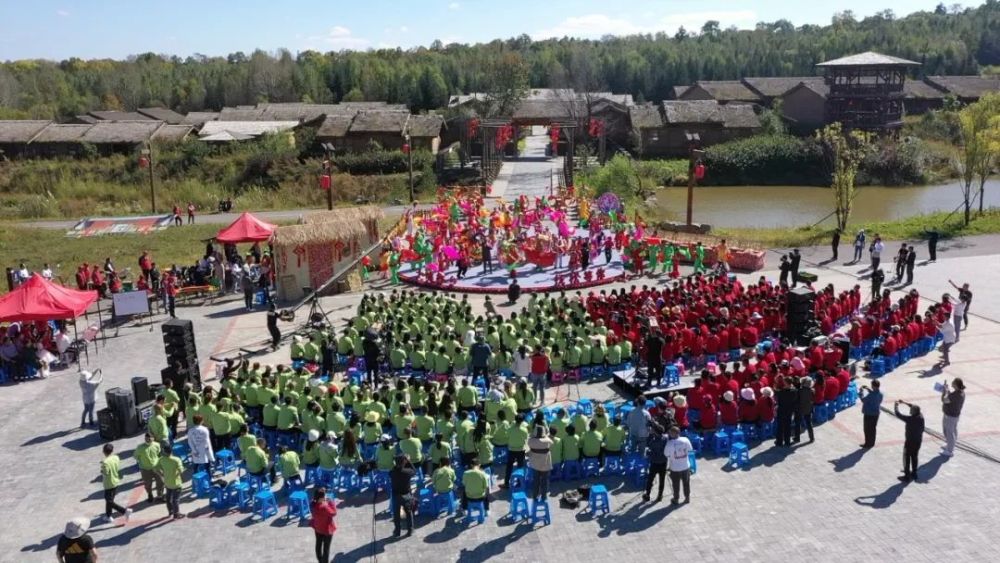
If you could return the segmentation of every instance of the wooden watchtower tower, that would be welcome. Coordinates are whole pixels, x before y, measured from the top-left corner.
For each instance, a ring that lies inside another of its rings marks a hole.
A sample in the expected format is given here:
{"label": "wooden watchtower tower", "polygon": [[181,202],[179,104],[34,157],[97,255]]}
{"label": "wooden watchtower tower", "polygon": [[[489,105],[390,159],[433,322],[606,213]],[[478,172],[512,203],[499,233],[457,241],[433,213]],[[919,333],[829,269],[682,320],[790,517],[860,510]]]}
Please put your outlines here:
{"label": "wooden watchtower tower", "polygon": [[909,67],[920,66],[917,62],[872,52],[866,52],[817,64],[825,73],[825,80],[829,90],[826,105],[826,122],[841,122],[846,129],[861,129],[876,132],[895,132],[903,125],[903,108],[904,84]]}

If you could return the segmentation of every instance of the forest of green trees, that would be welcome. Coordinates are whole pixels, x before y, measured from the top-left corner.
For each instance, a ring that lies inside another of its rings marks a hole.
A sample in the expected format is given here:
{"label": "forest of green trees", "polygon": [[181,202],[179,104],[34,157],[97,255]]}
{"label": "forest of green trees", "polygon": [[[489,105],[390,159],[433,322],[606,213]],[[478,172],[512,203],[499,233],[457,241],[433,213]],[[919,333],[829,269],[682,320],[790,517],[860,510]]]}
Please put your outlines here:
{"label": "forest of green trees", "polygon": [[829,26],[807,25],[796,28],[787,20],[758,24],[754,30],[721,29],[718,22],[708,21],[698,30],[585,40],[569,39],[534,41],[526,36],[474,45],[434,43],[427,48],[321,53],[314,51],[233,53],[226,57],[208,57],[196,54],[186,58],[145,53],[124,61],[71,59],[64,61],[25,60],[0,63],[0,118],[63,118],[95,109],[128,109],[163,105],[182,112],[261,102],[323,102],[375,100],[409,104],[414,111],[444,107],[450,94],[486,90],[490,82],[488,68],[500,58],[517,60],[532,87],[563,87],[631,93],[638,101],[667,99],[672,87],[700,80],[734,79],[743,76],[810,75],[817,62],[857,52],[873,50],[918,61],[924,74],[976,74],[985,66],[1000,64],[1000,0],[989,0],[978,8],[938,5],[935,10],[897,18],[889,9],[859,21],[851,12],[835,13]]}

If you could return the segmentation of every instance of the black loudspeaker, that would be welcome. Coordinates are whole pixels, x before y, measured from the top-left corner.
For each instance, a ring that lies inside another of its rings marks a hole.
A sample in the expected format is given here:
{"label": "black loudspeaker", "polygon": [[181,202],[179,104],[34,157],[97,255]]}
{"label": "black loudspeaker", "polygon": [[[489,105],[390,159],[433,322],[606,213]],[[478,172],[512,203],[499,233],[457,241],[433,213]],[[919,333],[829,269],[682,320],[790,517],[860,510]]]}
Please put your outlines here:
{"label": "black loudspeaker", "polygon": [[797,344],[801,345],[807,343],[812,333],[816,332],[814,314],[815,292],[807,287],[802,286],[790,289],[787,295],[786,320],[786,335]]}
{"label": "black loudspeaker", "polygon": [[102,439],[109,441],[115,440],[121,437],[118,420],[113,411],[109,408],[105,408],[97,411],[99,434]]}
{"label": "black loudspeaker", "polygon": [[144,429],[147,427],[148,421],[153,414],[155,402],[153,401],[148,401],[139,404],[136,408],[136,417],[140,429]]}
{"label": "black loudspeaker", "polygon": [[[171,379],[174,384],[174,390],[181,394],[185,383],[191,383],[196,391],[201,390],[200,370],[192,322],[185,319],[173,319],[162,324],[161,328],[163,335],[164,348],[168,368],[160,372],[164,380]],[[176,365],[180,369],[175,369]]]}
{"label": "black loudspeaker", "polygon": [[140,404],[150,401],[153,398],[150,394],[149,386],[147,378],[143,377],[133,377],[131,380],[131,385],[135,403]]}
{"label": "black loudspeaker", "polygon": [[120,387],[114,387],[106,391],[106,399],[108,407],[114,414],[117,419],[120,436],[131,436],[138,432],[139,427],[135,411],[135,402],[131,391]]}

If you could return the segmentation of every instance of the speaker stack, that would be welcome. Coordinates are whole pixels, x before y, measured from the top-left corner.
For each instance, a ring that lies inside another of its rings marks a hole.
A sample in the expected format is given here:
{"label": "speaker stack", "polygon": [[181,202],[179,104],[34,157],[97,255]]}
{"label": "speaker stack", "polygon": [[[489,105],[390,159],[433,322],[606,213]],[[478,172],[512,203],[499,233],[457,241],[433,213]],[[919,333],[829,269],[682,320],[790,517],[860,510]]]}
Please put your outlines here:
{"label": "speaker stack", "polygon": [[807,287],[800,286],[790,290],[787,295],[787,303],[786,336],[797,345],[806,345],[818,329],[814,314],[815,292]]}
{"label": "speaker stack", "polygon": [[105,408],[97,411],[98,427],[100,436],[103,440],[112,441],[120,438],[121,436],[118,420],[111,408]]}
{"label": "speaker stack", "polygon": [[185,383],[191,382],[196,392],[201,390],[200,370],[195,342],[192,321],[183,319],[172,319],[160,325],[163,335],[164,348],[168,367],[160,372],[164,383],[169,379],[173,382],[175,391],[181,393]]}
{"label": "speaker stack", "polygon": [[119,387],[115,387],[107,390],[105,394],[107,407],[113,414],[117,421],[118,432],[120,436],[130,436],[136,434],[139,430],[139,425],[134,398],[130,390]]}

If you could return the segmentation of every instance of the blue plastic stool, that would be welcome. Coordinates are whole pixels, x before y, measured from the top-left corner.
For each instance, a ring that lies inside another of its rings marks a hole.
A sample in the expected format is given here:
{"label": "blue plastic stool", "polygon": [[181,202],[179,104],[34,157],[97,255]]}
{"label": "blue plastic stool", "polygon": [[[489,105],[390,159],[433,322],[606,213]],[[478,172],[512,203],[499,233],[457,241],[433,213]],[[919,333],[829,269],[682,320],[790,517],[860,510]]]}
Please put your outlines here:
{"label": "blue plastic stool", "polygon": [[760,431],[761,439],[771,439],[775,437],[776,429],[774,420],[761,423],[761,427]]}
{"label": "blue plastic stool", "polygon": [[531,516],[529,512],[528,500],[526,494],[523,492],[514,492],[511,496],[511,501],[510,516],[512,521],[517,522],[523,520],[528,520]]}
{"label": "blue plastic stool", "polygon": [[310,512],[308,494],[303,490],[296,490],[289,495],[286,518],[289,519],[296,515],[301,521],[310,517]]}
{"label": "blue plastic stool", "polygon": [[230,507],[231,503],[230,496],[227,490],[217,486],[211,486],[211,496],[210,505],[217,510],[224,510]]}
{"label": "blue plastic stool", "polygon": [[828,412],[828,420],[834,420],[837,413],[838,412],[836,399],[832,401],[826,401],[824,404]]}
{"label": "blue plastic stool", "polygon": [[649,463],[647,459],[642,458],[641,461],[634,463],[628,473],[634,486],[643,487],[648,476],[649,472]]}
{"label": "blue plastic stool", "polygon": [[494,459],[493,464],[506,464],[508,456],[508,448],[505,446],[494,446],[493,451]]}
{"label": "blue plastic stool", "polygon": [[220,472],[224,475],[231,471],[235,468],[235,455],[230,449],[223,449],[216,452],[216,465],[215,470]]}
{"label": "blue plastic stool", "polygon": [[454,514],[455,511],[456,499],[454,491],[449,491],[448,493],[434,494],[434,504],[435,516],[440,515],[442,511],[450,515]]}
{"label": "blue plastic stool", "polygon": [[829,410],[828,403],[823,403],[818,405],[814,405],[814,414],[815,422],[819,424],[823,423],[830,419],[830,414]]}
{"label": "blue plastic stool", "polygon": [[264,490],[254,495],[254,504],[253,515],[260,515],[261,519],[265,521],[268,517],[278,515],[278,507],[276,499],[270,490]]}
{"label": "blue plastic stool", "polygon": [[423,488],[419,490],[418,499],[418,513],[421,515],[437,515],[433,490],[429,488]]}
{"label": "blue plastic stool", "polygon": [[607,455],[605,458],[605,463],[604,470],[605,474],[614,475],[625,475],[625,468],[620,455]]}
{"label": "blue plastic stool", "polygon": [[212,495],[212,485],[210,475],[204,471],[199,471],[192,476],[192,487],[197,498],[206,498]]}
{"label": "blue plastic stool", "polygon": [[184,442],[177,442],[173,444],[172,449],[173,454],[182,459],[185,464],[190,464],[190,449],[188,445]]}
{"label": "blue plastic stool", "polygon": [[486,517],[486,510],[483,501],[469,500],[468,503],[468,509],[464,519],[464,524],[470,524],[473,519],[473,512],[477,513],[476,514],[475,518],[479,524],[484,524]]}
{"label": "blue plastic stool", "polygon": [[723,455],[730,450],[731,443],[730,436],[725,431],[720,429],[713,434],[713,450],[716,455]]}
{"label": "blue plastic stool", "polygon": [[238,480],[231,483],[227,489],[230,504],[238,506],[242,510],[249,509],[253,501],[250,491],[250,484],[244,481]]}
{"label": "blue plastic stool", "polygon": [[271,483],[266,473],[263,475],[254,475],[248,473],[245,477],[251,488],[255,493],[266,490],[269,491]]}
{"label": "blue plastic stool", "polygon": [[668,386],[674,386],[679,385],[680,379],[679,380],[680,374],[678,367],[673,364],[664,367],[663,377],[662,378],[664,383]]}
{"label": "blue plastic stool", "polygon": [[508,479],[508,485],[511,491],[522,491],[526,490],[529,482],[527,472],[525,468],[516,468],[511,473]]}
{"label": "blue plastic stool", "polygon": [[582,479],[584,475],[582,467],[578,460],[572,460],[568,461],[564,461],[562,468],[562,477],[566,480],[573,480]]}
{"label": "blue plastic stool", "polygon": [[318,464],[313,466],[305,466],[305,484],[308,486],[317,484],[318,480]]}
{"label": "blue plastic stool", "polygon": [[688,421],[691,425],[700,422],[700,409],[689,409],[688,414]]}
{"label": "blue plastic stool", "polygon": [[690,474],[693,475],[697,473],[697,464],[695,452],[691,451],[693,452],[689,452],[688,456],[690,467]]}
{"label": "blue plastic stool", "polygon": [[873,358],[870,362],[870,375],[873,377],[879,377],[884,376],[887,372],[886,366],[885,357],[879,357]]}
{"label": "blue plastic stool", "polygon": [[692,445],[692,449],[697,453],[701,453],[703,448],[703,440],[702,436],[698,433],[693,431],[686,431],[685,434],[687,438],[688,438]]}
{"label": "blue plastic stool", "polygon": [[337,469],[328,469],[319,467],[317,472],[316,483],[327,488],[333,488],[337,479],[338,471]]}
{"label": "blue plastic stool", "polygon": [[589,399],[580,399],[577,403],[577,405],[584,415],[589,417],[593,416],[593,402]]}
{"label": "blue plastic stool", "polygon": [[536,524],[541,521],[546,525],[551,525],[551,520],[548,500],[540,500],[542,501],[534,500],[532,507],[532,516],[531,518],[532,524]]}
{"label": "blue plastic stool", "polygon": [[[747,443],[753,442],[758,440],[758,436],[757,425],[754,423],[740,423],[740,431],[745,435]],[[738,441],[743,441],[741,440],[735,440]]]}
{"label": "blue plastic stool", "polygon": [[599,509],[602,513],[606,514],[610,512],[610,505],[608,492],[605,486],[598,484],[591,488],[588,502],[591,515],[594,515]]}
{"label": "blue plastic stool", "polygon": [[599,459],[595,457],[584,457],[582,464],[583,478],[592,477],[599,476],[601,468]]}
{"label": "blue plastic stool", "polygon": [[726,430],[730,437],[731,443],[742,442],[746,443],[747,441],[746,436],[742,430],[735,426],[731,427],[727,427]]}
{"label": "blue plastic stool", "polygon": [[748,448],[746,444],[741,442],[736,442],[732,444],[729,455],[729,459],[726,465],[734,465],[741,468],[749,466],[750,461]]}

